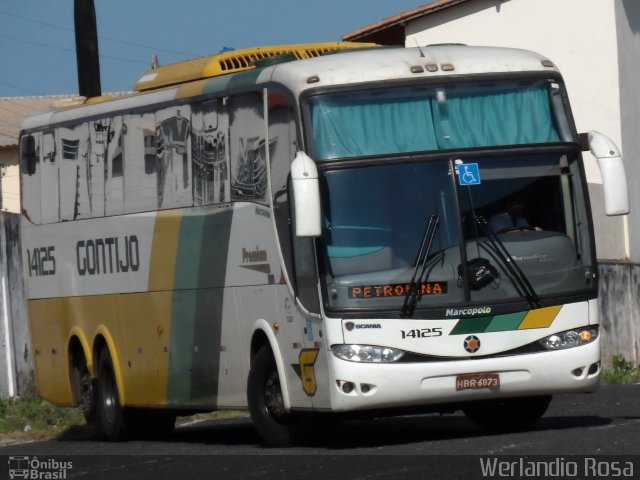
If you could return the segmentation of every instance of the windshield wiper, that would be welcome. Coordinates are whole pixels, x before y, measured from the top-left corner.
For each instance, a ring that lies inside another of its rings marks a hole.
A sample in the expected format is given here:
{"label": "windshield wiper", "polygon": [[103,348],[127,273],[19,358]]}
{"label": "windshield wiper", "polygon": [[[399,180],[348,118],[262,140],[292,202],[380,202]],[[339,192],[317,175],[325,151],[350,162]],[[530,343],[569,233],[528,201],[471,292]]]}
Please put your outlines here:
{"label": "windshield wiper", "polygon": [[540,308],[540,299],[526,276],[522,271],[503,243],[493,230],[484,217],[478,216],[474,217],[476,223],[483,230],[497,257],[496,259],[503,267],[512,281],[519,295],[526,300],[532,308]]}
{"label": "windshield wiper", "polygon": [[401,309],[401,316],[408,317],[412,315],[415,309],[417,303],[420,299],[422,295],[422,285],[427,267],[427,260],[440,220],[440,215],[434,214],[429,219],[416,260],[415,268],[409,285],[409,289],[405,297],[403,305]]}

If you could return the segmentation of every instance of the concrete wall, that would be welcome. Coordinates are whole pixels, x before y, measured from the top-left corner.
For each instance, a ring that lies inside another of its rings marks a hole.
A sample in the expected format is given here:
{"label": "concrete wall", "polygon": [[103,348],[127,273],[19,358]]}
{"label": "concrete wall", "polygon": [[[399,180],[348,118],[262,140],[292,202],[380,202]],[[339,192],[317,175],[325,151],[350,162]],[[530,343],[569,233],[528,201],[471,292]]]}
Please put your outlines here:
{"label": "concrete wall", "polygon": [[640,82],[638,76],[640,69],[640,2],[636,0],[620,0],[615,2],[616,26],[618,45],[618,56],[620,87],[620,100],[622,139],[621,147],[625,158],[625,167],[629,184],[630,201],[632,210],[628,220],[630,236],[630,261],[634,263],[640,263],[640,191],[638,187],[638,180],[640,176],[640,136],[638,132],[638,122],[640,118]]}
{"label": "concrete wall", "polygon": [[602,332],[602,360],[605,365],[611,364],[612,357],[616,355],[623,355],[626,360],[640,364],[640,317],[637,313],[637,306],[640,299],[640,265],[628,263],[613,263],[601,262],[599,266],[600,281],[599,288],[599,310]]}
{"label": "concrete wall", "polygon": [[22,269],[20,241],[20,216],[15,214],[0,213],[0,398],[4,398],[23,395],[34,390],[33,357],[30,344]]}

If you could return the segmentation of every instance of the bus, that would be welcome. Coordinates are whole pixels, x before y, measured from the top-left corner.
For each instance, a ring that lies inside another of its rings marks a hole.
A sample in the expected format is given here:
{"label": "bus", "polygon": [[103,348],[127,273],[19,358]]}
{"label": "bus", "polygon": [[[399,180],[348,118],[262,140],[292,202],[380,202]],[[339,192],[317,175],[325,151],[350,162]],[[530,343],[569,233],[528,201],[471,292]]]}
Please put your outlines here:
{"label": "bus", "polygon": [[80,406],[100,437],[115,441],[135,433],[169,433],[178,414],[229,409],[248,410],[259,434],[268,445],[286,445],[317,433],[306,427],[354,415],[390,415],[406,412],[463,412],[475,423],[492,430],[526,428],[541,417],[555,394],[595,391],[601,370],[594,235],[582,152],[590,150],[601,169],[608,216],[628,213],[627,187],[620,151],[605,134],[576,132],[563,79],[554,63],[540,54],[514,49],[450,45],[407,48],[338,43],[242,49],[149,70],[139,79],[132,95],[77,99],[26,119],[21,132],[22,241],[36,382],[39,395],[55,404]]}

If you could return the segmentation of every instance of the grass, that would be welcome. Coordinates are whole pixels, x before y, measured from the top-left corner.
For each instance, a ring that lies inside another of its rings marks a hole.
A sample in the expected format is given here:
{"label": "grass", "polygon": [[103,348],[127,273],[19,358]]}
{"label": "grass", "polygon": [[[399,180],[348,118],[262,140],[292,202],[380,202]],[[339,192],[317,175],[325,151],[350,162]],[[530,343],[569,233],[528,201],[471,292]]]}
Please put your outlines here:
{"label": "grass", "polygon": [[627,384],[640,382],[640,366],[634,366],[632,362],[627,361],[623,356],[614,356],[611,367],[607,368],[604,368],[601,374],[601,381],[605,384]]}
{"label": "grass", "polygon": [[33,394],[22,398],[12,398],[8,400],[0,399],[0,441],[13,440],[28,440],[51,437],[62,433],[75,426],[82,425],[84,421],[80,409],[57,407]]}
{"label": "grass", "polygon": [[[40,398],[36,395],[30,395],[25,397],[15,397],[8,400],[0,399],[0,444],[49,438],[65,435],[81,438],[88,438],[88,431],[80,408],[58,407]],[[176,424],[178,425],[197,420],[205,420],[236,417],[247,414],[245,412],[231,411],[221,411],[209,413],[202,413],[191,416],[178,417]]]}
{"label": "grass", "polygon": [[[25,397],[6,400],[0,398],[0,443],[32,440],[56,437],[72,431],[87,431],[81,409],[73,408],[57,407],[35,395],[30,395]],[[601,376],[602,384],[627,384],[640,382],[640,367],[628,361],[623,356],[614,356],[611,366],[603,369]],[[229,418],[247,414],[245,412],[229,411],[222,411],[177,418],[177,425],[197,420],[207,420],[219,418]]]}

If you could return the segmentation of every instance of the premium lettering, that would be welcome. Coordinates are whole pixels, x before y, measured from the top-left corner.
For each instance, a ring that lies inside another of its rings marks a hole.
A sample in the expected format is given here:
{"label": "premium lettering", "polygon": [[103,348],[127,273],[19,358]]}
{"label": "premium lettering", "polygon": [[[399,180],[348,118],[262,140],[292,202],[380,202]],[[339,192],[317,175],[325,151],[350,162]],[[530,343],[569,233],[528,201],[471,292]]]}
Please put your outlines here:
{"label": "premium lettering", "polygon": [[243,263],[250,263],[267,262],[267,254],[266,250],[260,250],[258,246],[256,246],[255,250],[246,250],[244,247],[242,250],[242,259]]}

